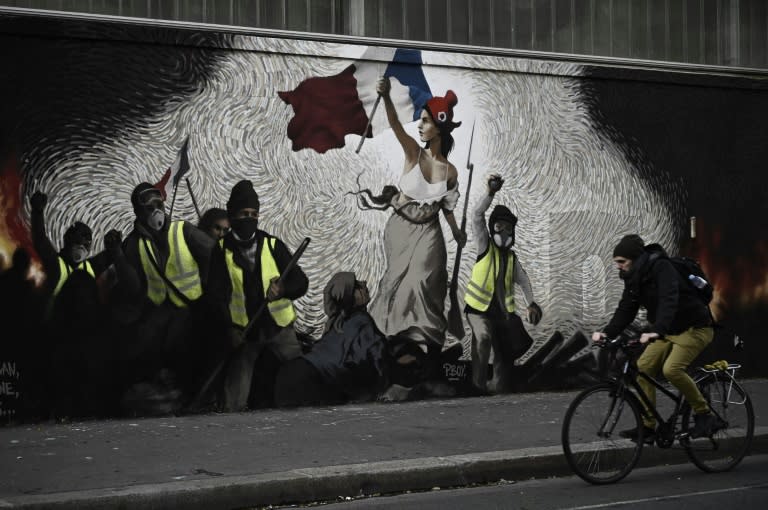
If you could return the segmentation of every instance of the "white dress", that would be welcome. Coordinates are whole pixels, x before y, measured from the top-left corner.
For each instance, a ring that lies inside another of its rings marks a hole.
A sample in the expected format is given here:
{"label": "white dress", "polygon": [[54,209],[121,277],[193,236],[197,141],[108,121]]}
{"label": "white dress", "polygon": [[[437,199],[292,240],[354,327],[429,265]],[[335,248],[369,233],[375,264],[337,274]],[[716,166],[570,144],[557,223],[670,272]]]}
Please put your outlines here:
{"label": "white dress", "polygon": [[[440,209],[451,211],[455,208],[459,195],[457,188],[447,189],[447,181],[432,183],[426,181],[418,163],[402,176],[399,184],[401,192],[391,200],[395,211],[387,223],[384,234],[387,268],[379,284],[377,294],[370,306],[371,315],[384,335],[406,337],[420,345],[426,351],[427,345],[443,346],[447,324],[444,311],[447,288],[447,259],[445,243],[439,220]],[[420,163],[423,149],[418,157]]]}

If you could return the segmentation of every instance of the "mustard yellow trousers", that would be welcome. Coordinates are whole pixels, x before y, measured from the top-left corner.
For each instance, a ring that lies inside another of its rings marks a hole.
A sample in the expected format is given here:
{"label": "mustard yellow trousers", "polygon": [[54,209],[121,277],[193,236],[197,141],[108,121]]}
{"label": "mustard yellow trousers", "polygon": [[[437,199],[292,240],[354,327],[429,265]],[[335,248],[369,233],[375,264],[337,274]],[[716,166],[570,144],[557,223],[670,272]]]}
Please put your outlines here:
{"label": "mustard yellow trousers", "polygon": [[[690,364],[713,339],[714,333],[712,326],[701,328],[691,328],[678,335],[669,335],[664,338],[660,338],[648,345],[637,361],[638,370],[652,378],[657,376],[660,369],[667,380],[683,394],[695,413],[705,413],[709,411],[708,404],[701,394],[692,378],[687,374],[686,369]],[[652,404],[656,404],[656,394],[655,387],[649,382],[640,377],[638,383]],[[645,426],[655,428],[656,424],[651,412],[642,418]]]}

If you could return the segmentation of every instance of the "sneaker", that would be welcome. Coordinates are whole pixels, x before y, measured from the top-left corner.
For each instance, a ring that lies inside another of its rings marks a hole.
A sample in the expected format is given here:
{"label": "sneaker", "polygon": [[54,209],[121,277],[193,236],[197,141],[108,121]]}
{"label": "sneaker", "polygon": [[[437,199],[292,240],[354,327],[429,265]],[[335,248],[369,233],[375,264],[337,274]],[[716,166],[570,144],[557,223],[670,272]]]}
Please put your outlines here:
{"label": "sneaker", "polygon": [[[644,443],[649,444],[653,444],[655,440],[655,430],[652,428],[647,426],[643,426],[644,434]],[[619,432],[620,437],[629,439],[633,441],[637,440],[639,430],[640,429],[636,428],[624,430]]]}
{"label": "sneaker", "polygon": [[693,438],[710,437],[718,424],[721,428],[722,426],[721,420],[716,419],[714,415],[710,412],[699,414],[694,414],[694,427],[690,430],[689,437]]}

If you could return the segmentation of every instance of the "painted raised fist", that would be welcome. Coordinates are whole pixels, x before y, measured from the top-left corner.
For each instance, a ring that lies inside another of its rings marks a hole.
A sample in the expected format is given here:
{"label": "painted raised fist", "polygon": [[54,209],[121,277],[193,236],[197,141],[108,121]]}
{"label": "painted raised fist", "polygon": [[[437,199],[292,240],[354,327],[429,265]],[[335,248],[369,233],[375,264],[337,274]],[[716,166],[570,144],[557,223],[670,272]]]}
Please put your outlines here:
{"label": "painted raised fist", "polygon": [[47,194],[37,191],[30,197],[30,203],[32,210],[37,212],[42,211],[46,207],[48,199]]}
{"label": "painted raised fist", "polygon": [[122,238],[122,234],[118,230],[112,229],[105,235],[104,240],[104,245],[108,252],[113,253],[117,251],[121,248]]}
{"label": "painted raised fist", "polygon": [[492,174],[488,179],[488,188],[490,193],[493,194],[500,190],[504,182],[504,180],[500,175],[496,174]]}

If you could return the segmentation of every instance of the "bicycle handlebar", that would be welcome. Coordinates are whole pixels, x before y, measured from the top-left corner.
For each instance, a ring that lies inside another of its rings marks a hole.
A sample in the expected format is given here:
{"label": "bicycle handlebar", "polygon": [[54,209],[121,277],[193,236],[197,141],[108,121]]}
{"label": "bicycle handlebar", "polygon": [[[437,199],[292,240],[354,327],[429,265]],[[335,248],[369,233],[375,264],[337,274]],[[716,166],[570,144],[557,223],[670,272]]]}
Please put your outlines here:
{"label": "bicycle handlebar", "polygon": [[[592,343],[600,348],[605,348],[634,347],[640,345],[639,338],[631,338],[629,339],[624,337],[620,336],[610,339],[606,337],[603,342],[594,342]],[[656,340],[654,337],[654,339],[650,339],[649,343],[650,343]]]}

